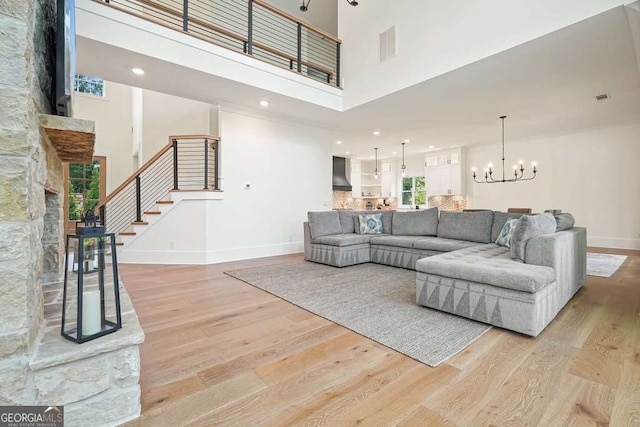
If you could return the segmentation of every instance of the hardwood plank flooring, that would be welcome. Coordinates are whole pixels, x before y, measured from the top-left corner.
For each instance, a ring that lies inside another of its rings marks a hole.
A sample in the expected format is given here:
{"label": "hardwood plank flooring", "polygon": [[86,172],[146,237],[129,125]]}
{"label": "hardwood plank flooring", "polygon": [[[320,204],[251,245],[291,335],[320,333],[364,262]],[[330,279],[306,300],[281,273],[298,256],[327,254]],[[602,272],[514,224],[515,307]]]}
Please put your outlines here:
{"label": "hardwood plank flooring", "polygon": [[587,277],[587,283],[537,339],[494,327],[459,354],[434,369],[243,282],[225,275],[224,271],[267,265],[303,262],[300,254],[205,266],[165,265],[119,265],[122,280],[132,299],[147,338],[141,350],[142,416],[126,425],[137,426],[227,425],[252,426],[324,425],[329,426],[367,425],[438,426],[514,425],[551,426],[582,425],[640,426],[640,252],[589,248],[593,252],[625,254],[629,258],[612,278]]}

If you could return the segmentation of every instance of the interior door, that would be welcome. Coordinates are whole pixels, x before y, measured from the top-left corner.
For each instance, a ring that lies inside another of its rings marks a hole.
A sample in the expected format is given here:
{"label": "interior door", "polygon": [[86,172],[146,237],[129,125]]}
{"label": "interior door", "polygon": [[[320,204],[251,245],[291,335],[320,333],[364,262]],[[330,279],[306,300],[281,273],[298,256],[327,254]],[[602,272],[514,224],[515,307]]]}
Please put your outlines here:
{"label": "interior door", "polygon": [[106,187],[106,157],[102,156],[95,156],[92,162],[87,164],[75,163],[66,163],[64,171],[65,183],[65,205],[64,214],[66,219],[65,226],[65,233],[75,233],[76,221],[80,221],[84,217],[88,211],[92,211],[101,198],[105,197]]}

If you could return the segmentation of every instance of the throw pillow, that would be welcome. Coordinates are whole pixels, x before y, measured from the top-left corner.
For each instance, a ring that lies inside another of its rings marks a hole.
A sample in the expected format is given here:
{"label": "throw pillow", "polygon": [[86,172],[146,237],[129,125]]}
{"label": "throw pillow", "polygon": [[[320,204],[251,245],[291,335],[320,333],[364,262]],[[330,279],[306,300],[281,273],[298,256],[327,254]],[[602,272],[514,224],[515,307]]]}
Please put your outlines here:
{"label": "throw pillow", "polygon": [[569,213],[563,213],[559,214],[554,214],[557,224],[556,231],[561,231],[569,229],[573,227],[575,223],[574,217]]}
{"label": "throw pillow", "polygon": [[521,217],[516,226],[512,236],[510,250],[512,259],[517,261],[524,262],[525,258],[525,249],[527,241],[531,238],[547,234],[552,234],[556,232],[556,221],[553,215],[549,213],[544,213],[536,215]]}
{"label": "throw pillow", "polygon": [[360,226],[360,234],[382,234],[383,227],[382,220],[382,214],[378,213],[379,214],[360,214],[359,218]]}
{"label": "throw pillow", "polygon": [[519,219],[509,218],[505,223],[498,237],[495,242],[497,244],[501,246],[510,247],[512,237]]}

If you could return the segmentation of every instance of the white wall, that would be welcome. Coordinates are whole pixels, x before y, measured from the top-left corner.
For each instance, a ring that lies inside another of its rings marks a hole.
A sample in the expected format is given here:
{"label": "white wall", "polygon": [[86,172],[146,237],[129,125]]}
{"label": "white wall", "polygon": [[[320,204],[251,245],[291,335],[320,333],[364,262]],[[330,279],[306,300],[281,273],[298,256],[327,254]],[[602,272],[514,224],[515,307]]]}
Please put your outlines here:
{"label": "white wall", "polygon": [[[303,222],[307,220],[307,211],[330,210],[332,199],[332,136],[323,130],[229,111],[220,111],[222,146],[222,192],[181,192],[169,194],[175,204],[143,233],[123,249],[120,255],[120,262],[151,263],[213,263],[299,252],[303,250]],[[251,188],[245,189],[247,182]]]}
{"label": "white wall", "polygon": [[105,82],[106,92],[106,97],[99,97],[76,93],[74,105],[74,117],[94,121],[96,133],[95,156],[107,156],[107,177],[106,190],[108,194],[133,173],[132,158],[132,88],[112,82]]}
{"label": "white wall", "polygon": [[210,123],[211,105],[205,103],[143,89],[143,101],[142,134],[143,146],[142,153],[143,163],[154,156],[157,152],[169,142],[169,136],[176,135],[210,134]]}
{"label": "white wall", "polygon": [[[536,213],[548,209],[561,209],[574,215],[577,225],[587,227],[588,244],[593,246],[640,249],[640,169],[637,164],[640,159],[640,125],[593,130],[573,134],[520,142],[506,141],[505,154],[508,170],[519,159],[525,160],[528,167],[529,161],[538,161],[538,177],[529,182],[490,184],[473,184],[470,170],[466,173],[470,207],[504,210],[510,207],[530,207]],[[467,165],[477,167],[480,172],[490,162],[500,165],[501,145],[468,147]]]}
{"label": "white wall", "polygon": [[[343,107],[347,109],[426,80],[531,40],[627,2],[623,0],[503,0],[481,1],[457,0],[444,1],[428,0],[405,0],[400,3],[380,0],[365,0],[355,8],[342,1],[338,2],[338,33],[343,42],[342,68],[345,84]],[[379,34],[393,26],[397,26],[398,56],[379,64],[378,41]]]}
{"label": "white wall", "polygon": [[[324,130],[252,116],[237,112],[221,111],[220,116],[221,131],[224,199],[207,221],[214,225],[207,237],[209,244],[209,263],[302,251],[302,224],[307,218],[307,211],[330,209],[332,200],[332,135]],[[245,183],[250,183],[251,189],[245,189]]]}

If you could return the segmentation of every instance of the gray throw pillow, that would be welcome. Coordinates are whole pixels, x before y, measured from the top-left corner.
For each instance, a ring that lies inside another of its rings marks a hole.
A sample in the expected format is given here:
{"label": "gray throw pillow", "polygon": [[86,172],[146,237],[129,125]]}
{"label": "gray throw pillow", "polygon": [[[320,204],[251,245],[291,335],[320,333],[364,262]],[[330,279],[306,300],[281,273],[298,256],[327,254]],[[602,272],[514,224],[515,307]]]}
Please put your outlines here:
{"label": "gray throw pillow", "polygon": [[519,218],[524,214],[516,213],[508,213],[499,211],[495,211],[494,216],[491,235],[491,241],[495,242],[499,236],[504,226],[508,219],[515,218]]}
{"label": "gray throw pillow", "polygon": [[339,218],[339,215],[337,211],[327,211],[325,212],[308,212],[309,225],[311,237],[314,238],[322,236],[342,233],[342,229]]}
{"label": "gray throw pillow", "polygon": [[555,214],[554,216],[557,224],[556,231],[561,231],[569,229],[573,227],[575,223],[574,217],[569,213],[562,213],[560,214]]}
{"label": "gray throw pillow", "polygon": [[438,207],[428,209],[408,212],[394,212],[393,214],[391,231],[393,235],[406,235],[429,236],[437,236],[438,220]]}
{"label": "gray throw pillow", "polygon": [[553,215],[549,213],[543,213],[530,216],[526,215],[521,217],[516,226],[511,239],[510,253],[513,260],[524,262],[525,258],[525,250],[527,241],[532,238],[543,235],[556,233],[556,221]]}
{"label": "gray throw pillow", "polygon": [[491,240],[494,211],[463,212],[449,211],[442,211],[438,225],[438,237],[482,243],[489,243],[496,240]]}

